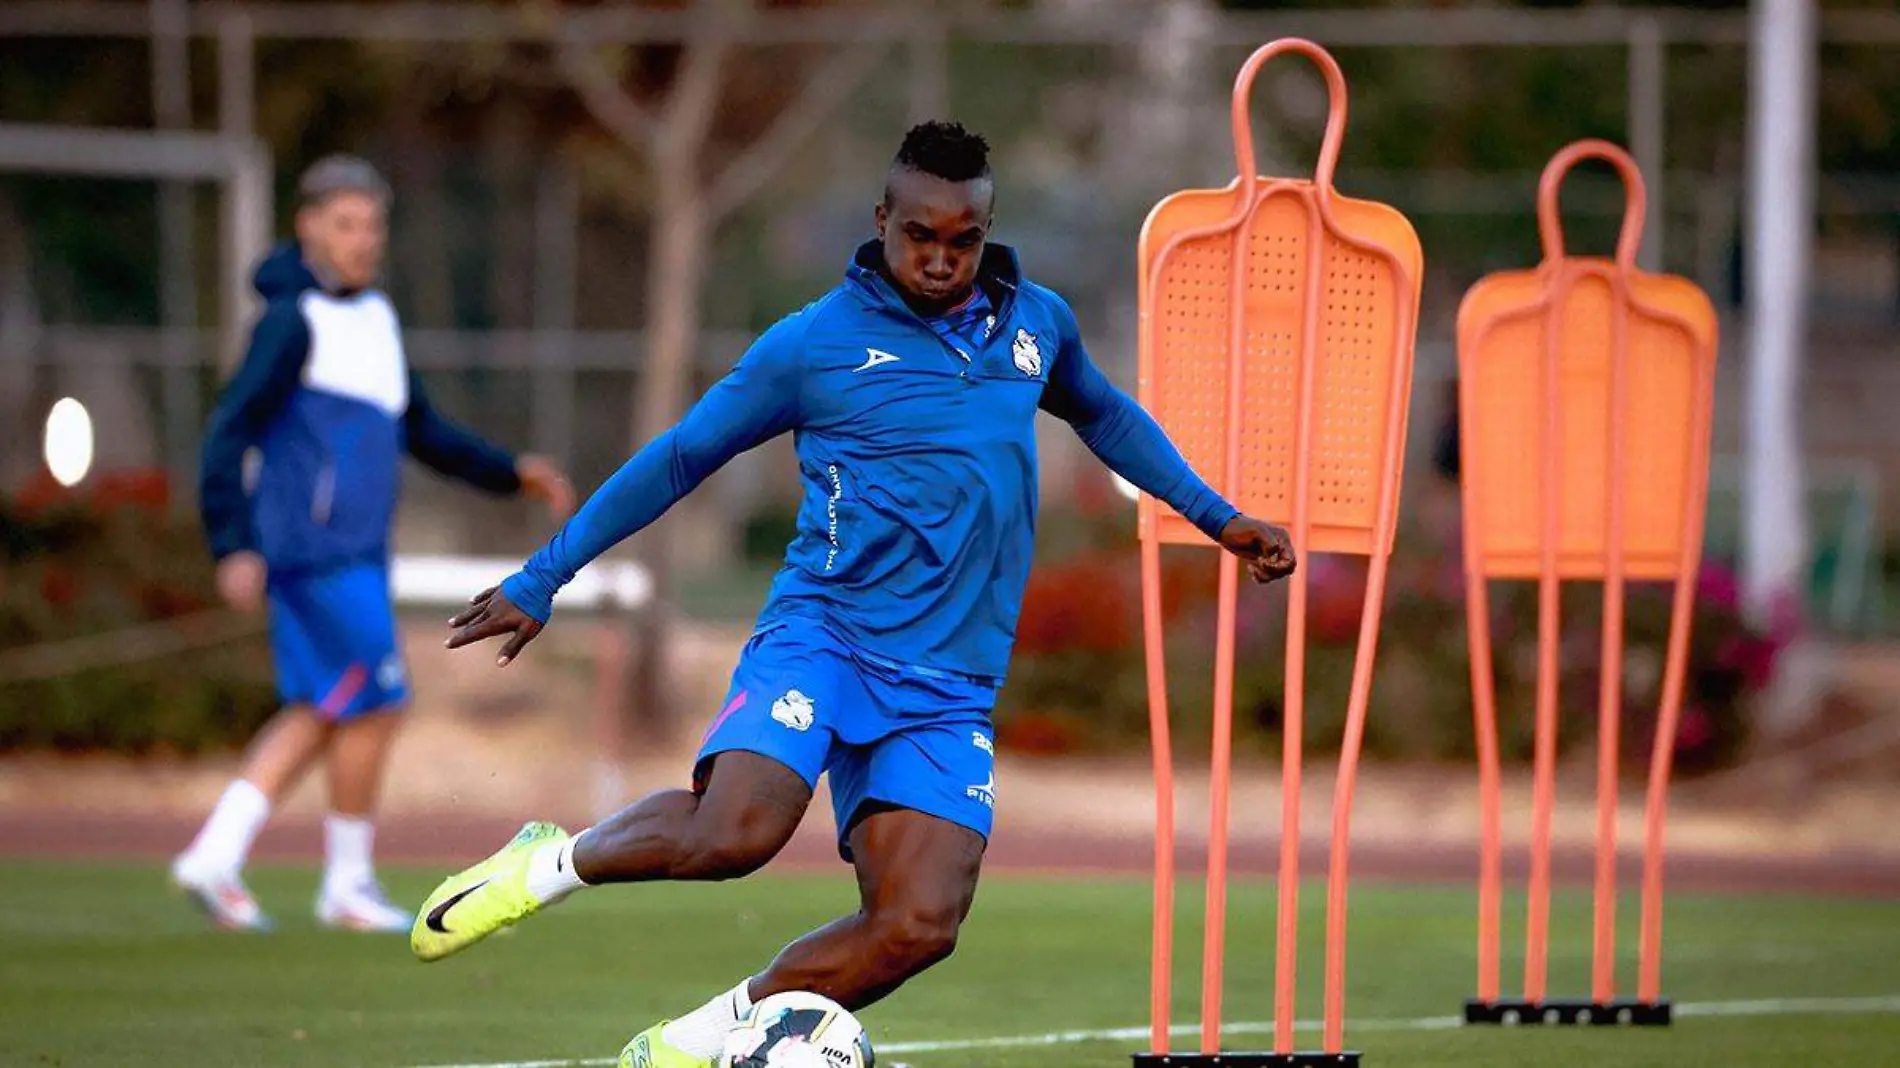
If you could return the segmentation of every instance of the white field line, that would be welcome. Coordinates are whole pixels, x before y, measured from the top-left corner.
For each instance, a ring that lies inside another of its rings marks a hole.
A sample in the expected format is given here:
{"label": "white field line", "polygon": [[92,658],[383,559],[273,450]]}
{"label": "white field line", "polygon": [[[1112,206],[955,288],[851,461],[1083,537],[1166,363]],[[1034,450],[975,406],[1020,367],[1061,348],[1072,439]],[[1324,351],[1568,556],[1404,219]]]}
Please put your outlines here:
{"label": "white field line", "polygon": [[[1674,1014],[1685,1017],[1753,1017],[1799,1015],[1871,1015],[1900,1014],[1900,995],[1860,997],[1763,999],[1680,1003],[1673,1005]],[[892,1055],[1045,1047],[1096,1041],[1129,1041],[1148,1037],[1147,1026],[1096,1030],[1079,1030],[989,1038],[879,1044],[878,1053]],[[1348,1020],[1348,1032],[1427,1031],[1455,1029],[1463,1025],[1462,1016],[1441,1016]],[[425,1068],[599,1068],[616,1064],[613,1058],[595,1058],[437,1065]],[[1271,1021],[1226,1023],[1222,1034],[1271,1034],[1274,1026]],[[1198,1024],[1177,1024],[1170,1027],[1173,1035],[1198,1034]],[[1296,1028],[1307,1032],[1321,1029],[1320,1020],[1297,1020]]]}

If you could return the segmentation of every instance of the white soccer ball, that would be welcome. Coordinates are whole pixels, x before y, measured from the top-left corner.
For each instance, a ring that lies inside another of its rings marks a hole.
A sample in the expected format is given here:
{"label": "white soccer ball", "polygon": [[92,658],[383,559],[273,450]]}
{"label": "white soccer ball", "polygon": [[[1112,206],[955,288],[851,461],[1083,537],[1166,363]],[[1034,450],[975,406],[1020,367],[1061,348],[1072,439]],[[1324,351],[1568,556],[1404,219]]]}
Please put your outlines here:
{"label": "white soccer ball", "polygon": [[868,1036],[854,1015],[826,997],[808,992],[785,992],[762,999],[728,1037],[718,1068],[874,1068],[875,1056]]}

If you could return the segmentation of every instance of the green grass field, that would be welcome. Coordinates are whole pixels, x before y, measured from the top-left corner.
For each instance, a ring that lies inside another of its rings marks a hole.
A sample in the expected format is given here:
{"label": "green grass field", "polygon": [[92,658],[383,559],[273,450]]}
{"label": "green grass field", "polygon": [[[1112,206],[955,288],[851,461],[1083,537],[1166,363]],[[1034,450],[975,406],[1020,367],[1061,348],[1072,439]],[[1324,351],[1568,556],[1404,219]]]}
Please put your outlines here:
{"label": "green grass field", "polygon": [[[852,905],[847,873],[771,877],[717,887],[623,887],[587,893],[464,955],[427,967],[412,960],[402,939],[321,931],[309,917],[314,871],[267,867],[252,882],[283,928],[263,938],[214,933],[167,888],[157,867],[13,863],[0,871],[0,1065],[401,1067],[611,1058],[630,1033],[724,989],[788,939]],[[1349,1043],[1375,1065],[1431,1066],[1864,1065],[1890,1061],[1900,1044],[1900,902],[1677,895],[1668,908],[1665,992],[1694,1012],[1669,1029],[1566,1031],[1433,1028],[1472,991],[1474,899],[1466,889],[1367,884],[1356,889],[1350,948]],[[1064,882],[1000,876],[987,883],[957,956],[863,1016],[889,1063],[938,1068],[1124,1064],[1142,1040],[1129,1039],[938,1049],[926,1045],[1141,1025],[1147,1000],[1147,885],[1138,879]],[[1271,883],[1234,885],[1227,1014],[1232,1021],[1270,1021]],[[1587,898],[1567,893],[1558,902],[1552,993],[1585,991]],[[1307,890],[1301,1018],[1318,1016],[1320,888]],[[396,869],[390,889],[406,901],[420,900],[438,872]],[[1189,983],[1176,1020],[1193,1019],[1196,999]],[[1624,947],[1625,982],[1634,981],[1634,941]],[[1260,1049],[1268,1040],[1250,1033],[1230,1045]],[[1182,945],[1199,945],[1192,922],[1181,925]],[[1622,911],[1626,933],[1636,918],[1631,900]]]}

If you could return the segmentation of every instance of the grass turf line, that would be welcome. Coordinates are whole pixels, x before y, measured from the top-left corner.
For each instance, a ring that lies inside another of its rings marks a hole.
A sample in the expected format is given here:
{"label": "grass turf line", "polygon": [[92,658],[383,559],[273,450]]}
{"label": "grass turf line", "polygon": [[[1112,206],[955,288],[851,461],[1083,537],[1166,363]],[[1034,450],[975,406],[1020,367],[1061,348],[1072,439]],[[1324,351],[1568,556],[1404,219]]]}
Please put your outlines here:
{"label": "grass turf line", "polygon": [[[611,1057],[626,1037],[655,1020],[687,1010],[761,965],[785,941],[855,905],[848,875],[767,877],[717,886],[647,886],[592,890],[463,955],[428,967],[412,960],[402,938],[321,931],[310,916],[317,873],[305,868],[261,868],[252,885],[283,929],[265,937],[217,933],[168,890],[158,867],[33,862],[0,864],[0,972],[0,1064],[188,1066],[492,1064]],[[1469,890],[1370,883],[1354,888],[1348,964],[1348,1042],[1377,1064],[1486,1066],[1540,1062],[1540,1068],[1597,1068],[1695,1062],[1738,1066],[1868,1064],[1900,1045],[1900,1015],[1690,1016],[1660,1031],[1353,1030],[1352,1022],[1455,1015],[1475,976],[1475,904]],[[1140,1020],[1147,1006],[1148,890],[1141,879],[1068,881],[1006,877],[986,882],[957,956],[863,1016],[875,1039],[892,1051],[953,1038],[1112,1030]],[[1681,894],[1671,898],[1665,921],[1664,993],[1681,1002],[1874,996],[1900,992],[1900,902]],[[1243,880],[1232,885],[1226,1009],[1230,1018],[1270,1019],[1273,884]],[[1046,1048],[937,1049],[900,1055],[918,1068],[1122,1065],[1141,1041],[1117,1038]],[[1551,993],[1564,996],[1587,990],[1589,905],[1587,893],[1561,893],[1554,908]],[[1300,1016],[1319,1011],[1322,894],[1304,892]],[[1176,932],[1181,953],[1175,1019],[1195,1020],[1199,926],[1190,903]],[[1634,900],[1619,908],[1621,988],[1634,982]],[[440,872],[392,869],[391,894],[416,903]],[[1522,947],[1522,928],[1507,922],[1506,949]],[[1520,982],[1518,962],[1506,958],[1506,989]],[[1510,900],[1506,919],[1521,924],[1521,902]],[[1230,1045],[1266,1045],[1269,1039],[1247,1034]]]}

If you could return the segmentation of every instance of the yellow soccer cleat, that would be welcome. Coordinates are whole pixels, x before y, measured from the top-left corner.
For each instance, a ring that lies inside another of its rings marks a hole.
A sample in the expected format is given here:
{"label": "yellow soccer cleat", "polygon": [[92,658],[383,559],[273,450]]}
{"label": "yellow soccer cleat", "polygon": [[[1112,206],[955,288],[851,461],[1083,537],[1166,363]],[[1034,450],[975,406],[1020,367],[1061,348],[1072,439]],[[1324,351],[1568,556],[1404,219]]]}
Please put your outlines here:
{"label": "yellow soccer cleat", "polygon": [[544,844],[566,840],[568,833],[554,823],[532,822],[525,824],[510,842],[484,861],[442,882],[423,904],[410,931],[411,950],[423,961],[434,961],[455,953],[538,910],[540,904],[527,889],[528,861],[536,849]]}
{"label": "yellow soccer cleat", "polygon": [[667,1020],[632,1038],[622,1050],[618,1062],[619,1068],[715,1068],[713,1060],[695,1057],[666,1042],[662,1033]]}

